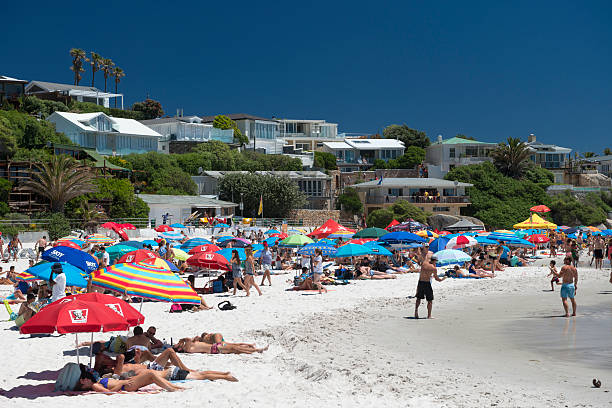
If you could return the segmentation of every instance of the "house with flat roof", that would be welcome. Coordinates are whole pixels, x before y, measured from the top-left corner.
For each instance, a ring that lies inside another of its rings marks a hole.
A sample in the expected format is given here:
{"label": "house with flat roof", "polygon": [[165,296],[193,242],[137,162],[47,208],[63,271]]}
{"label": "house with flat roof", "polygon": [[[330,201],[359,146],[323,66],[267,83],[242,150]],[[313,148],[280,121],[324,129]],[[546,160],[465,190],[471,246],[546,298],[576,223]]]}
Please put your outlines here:
{"label": "house with flat roof", "polygon": [[572,149],[551,144],[547,144],[537,141],[535,134],[529,134],[527,145],[531,151],[530,160],[543,168],[550,170],[554,175],[555,179],[554,180],[555,183],[563,183],[565,171],[569,163]]}
{"label": "house with flat roof", "polygon": [[144,153],[152,151],[158,151],[158,143],[161,135],[148,127],[133,119],[129,119],[110,117],[102,112],[88,113],[54,112],[46,119],[55,124],[56,131],[63,133],[73,142],[82,147],[93,149],[97,152],[104,155],[126,155],[132,153]]}
{"label": "house with flat roof", "polygon": [[0,75],[0,105],[6,100],[12,103],[17,103],[18,99],[25,94],[25,86],[28,81]]}
{"label": "house with flat roof", "polygon": [[360,138],[358,139],[345,139],[344,141],[332,142],[323,142],[322,151],[334,154],[336,158],[337,165],[342,172],[358,171],[372,166],[375,160],[379,159],[385,161],[398,158],[404,154],[405,148],[403,142],[393,139],[372,139]]}
{"label": "house with flat roof", "polygon": [[336,141],[339,139],[338,130],[338,124],[334,123],[329,123],[324,120],[284,119],[277,119],[279,124],[280,137],[284,140],[286,145],[292,146],[296,149],[300,149],[303,151],[314,151],[322,147],[322,143],[326,141]]}
{"label": "house with flat roof", "polygon": [[123,94],[118,94],[102,91],[94,87],[73,85],[38,81],[31,81],[25,88],[26,95],[33,95],[41,99],[60,101],[67,104],[73,99],[82,102],[88,102],[93,103],[110,109],[110,99],[120,98],[120,106],[123,110]]}
{"label": "house with flat roof", "polygon": [[[243,113],[225,115],[235,122],[237,127],[245,137],[246,136],[249,140],[248,148],[253,150],[258,149],[267,154],[283,154],[283,149],[284,141],[280,139],[279,122],[274,119],[265,118]],[[215,116],[203,116],[201,122],[212,124]]]}
{"label": "house with flat roof", "polygon": [[352,185],[357,191],[363,204],[366,215],[375,210],[388,207],[399,200],[405,200],[425,211],[436,214],[453,215],[460,215],[460,209],[471,204],[465,188],[474,186],[469,183],[432,178],[383,178]]}
{"label": "house with flat roof", "polygon": [[[202,117],[194,116],[177,116],[175,117],[161,118],[139,121],[144,125],[162,135],[159,150],[164,153],[182,153],[199,143],[206,142],[214,140],[229,144],[234,142],[234,129],[222,129],[214,128],[212,123],[203,123]],[[176,151],[175,146],[186,144],[188,148],[182,148],[181,151]]]}
{"label": "house with flat roof", "polygon": [[234,203],[201,196],[172,195],[136,194],[150,207],[149,219],[154,220],[157,225],[162,224],[165,218],[168,224],[175,223],[182,223],[191,218],[210,217],[216,216],[223,217],[232,217],[235,213],[235,209],[239,205]]}
{"label": "house with flat roof", "polygon": [[429,177],[442,178],[451,170],[456,167],[464,165],[477,164],[487,161],[491,161],[490,153],[498,144],[465,139],[458,137],[454,137],[444,140],[439,135],[437,141],[426,148],[426,156],[425,161],[427,166]]}

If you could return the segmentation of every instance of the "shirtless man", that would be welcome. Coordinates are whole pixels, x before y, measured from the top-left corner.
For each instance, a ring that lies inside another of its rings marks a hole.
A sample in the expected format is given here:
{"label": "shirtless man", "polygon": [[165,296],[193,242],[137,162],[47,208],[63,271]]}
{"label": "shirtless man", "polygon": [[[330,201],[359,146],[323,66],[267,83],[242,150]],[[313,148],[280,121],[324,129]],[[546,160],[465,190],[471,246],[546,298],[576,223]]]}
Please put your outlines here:
{"label": "shirtless man", "polygon": [[36,257],[35,262],[37,263],[39,259],[39,257],[44,251],[47,245],[46,236],[44,236],[38,240],[35,245],[36,245]]}
{"label": "shirtless man", "polygon": [[[144,354],[142,358],[146,360],[151,358],[151,354],[150,350],[151,346],[151,340],[145,335],[143,330],[141,326],[136,326],[133,330],[134,336],[127,339],[126,347],[127,349],[126,355],[132,352],[136,355],[140,355],[136,352],[140,352]],[[128,359],[129,362],[132,359]]]}
{"label": "shirtless man", "polygon": [[595,236],[593,244],[593,256],[595,260],[595,269],[603,269],[603,263],[605,243],[601,236]]}
{"label": "shirtless man", "polygon": [[152,349],[160,349],[164,347],[164,345],[162,341],[158,340],[155,336],[156,332],[156,328],[154,326],[150,326],[144,334],[144,336],[148,338],[150,342],[150,344],[149,348]]}
{"label": "shirtless man", "polygon": [[252,345],[237,343],[217,343],[211,344],[199,341],[194,341],[194,339],[188,338],[183,338],[175,345],[173,347],[176,352],[189,353],[218,354],[245,354],[262,353],[268,349],[268,347],[262,348],[257,348]]}
{"label": "shirtless man", "polygon": [[561,294],[562,302],[565,312],[565,317],[569,317],[569,309],[567,301],[569,297],[572,304],[572,316],[576,316],[576,312],[577,306],[574,298],[577,290],[578,276],[577,269],[572,264],[572,257],[565,257],[563,266],[557,276],[562,280]]}
{"label": "shirtless man", "polygon": [[432,305],[434,297],[431,282],[432,277],[437,281],[441,282],[447,278],[445,277],[442,278],[438,277],[436,266],[437,259],[433,254],[430,259],[424,261],[421,267],[419,279],[417,287],[416,298],[417,298],[415,306],[415,318],[418,319],[418,309],[422,299],[426,298],[427,301],[428,319],[431,319]]}

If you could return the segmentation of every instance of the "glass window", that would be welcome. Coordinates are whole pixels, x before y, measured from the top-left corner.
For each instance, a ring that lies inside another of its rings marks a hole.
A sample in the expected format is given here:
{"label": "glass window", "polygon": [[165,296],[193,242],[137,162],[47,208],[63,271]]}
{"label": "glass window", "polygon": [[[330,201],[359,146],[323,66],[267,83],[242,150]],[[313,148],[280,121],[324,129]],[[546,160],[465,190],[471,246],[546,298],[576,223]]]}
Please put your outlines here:
{"label": "glass window", "polygon": [[450,148],[449,151],[449,157],[451,158],[455,158],[455,148]]}

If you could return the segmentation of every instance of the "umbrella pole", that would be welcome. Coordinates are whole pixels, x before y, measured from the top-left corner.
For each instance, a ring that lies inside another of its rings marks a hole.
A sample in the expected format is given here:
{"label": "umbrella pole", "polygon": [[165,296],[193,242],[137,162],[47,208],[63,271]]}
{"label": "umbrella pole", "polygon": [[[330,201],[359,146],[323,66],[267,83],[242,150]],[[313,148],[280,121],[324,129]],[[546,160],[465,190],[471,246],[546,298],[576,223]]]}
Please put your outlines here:
{"label": "umbrella pole", "polygon": [[78,338],[78,333],[75,333],[75,343],[77,355],[77,364],[79,364],[79,355]]}
{"label": "umbrella pole", "polygon": [[93,341],[93,333],[92,331],[91,335],[90,354],[89,368],[91,368],[92,364],[92,357]]}
{"label": "umbrella pole", "polygon": [[140,313],[142,310],[143,300],[142,296],[141,299],[139,311]]}

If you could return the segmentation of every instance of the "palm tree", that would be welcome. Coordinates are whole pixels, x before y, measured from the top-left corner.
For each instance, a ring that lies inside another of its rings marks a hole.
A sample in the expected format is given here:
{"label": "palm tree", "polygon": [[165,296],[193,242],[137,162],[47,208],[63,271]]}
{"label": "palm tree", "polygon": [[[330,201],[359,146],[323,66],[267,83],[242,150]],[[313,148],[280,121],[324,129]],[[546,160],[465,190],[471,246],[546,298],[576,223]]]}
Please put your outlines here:
{"label": "palm tree", "polygon": [[[120,82],[121,78],[125,76],[126,75],[124,71],[120,68],[116,66],[113,70],[112,75],[114,76],[115,86],[115,94],[119,93],[118,92],[118,83]],[[117,98],[114,98],[115,108],[117,107]]]}
{"label": "palm tree", "polygon": [[523,174],[527,166],[527,162],[531,154],[529,146],[518,138],[508,137],[507,144],[500,143],[491,153],[491,156],[495,165],[504,175],[515,178],[520,178]]}
{"label": "palm tree", "polygon": [[92,87],[95,87],[95,74],[99,69],[100,71],[100,66],[102,59],[102,57],[98,54],[94,52],[90,52],[91,57],[90,58],[92,70]]}
{"label": "palm tree", "polygon": [[103,71],[105,80],[104,91],[105,93],[107,90],[107,80],[108,78],[111,74],[113,67],[115,64],[111,59],[107,58],[102,58],[101,63],[101,71]]}
{"label": "palm tree", "polygon": [[52,157],[48,163],[44,162],[35,165],[38,171],[32,174],[32,178],[24,184],[25,188],[47,199],[53,212],[63,212],[65,204],[70,200],[81,195],[96,191],[96,187],[93,183],[95,176],[88,167],[81,165],[69,156],[58,155]]}
{"label": "palm tree", "polygon": [[81,227],[85,230],[90,233],[94,233],[100,221],[104,220],[106,217],[90,205],[86,200],[80,203],[79,207],[75,209],[74,214],[77,218],[81,220]]}
{"label": "palm tree", "polygon": [[85,71],[83,67],[83,62],[87,62],[90,60],[86,57],[86,53],[83,49],[73,48],[70,50],[70,54],[73,58],[72,62],[72,66],[70,68],[74,73],[74,85],[78,85],[82,78],[80,73]]}

